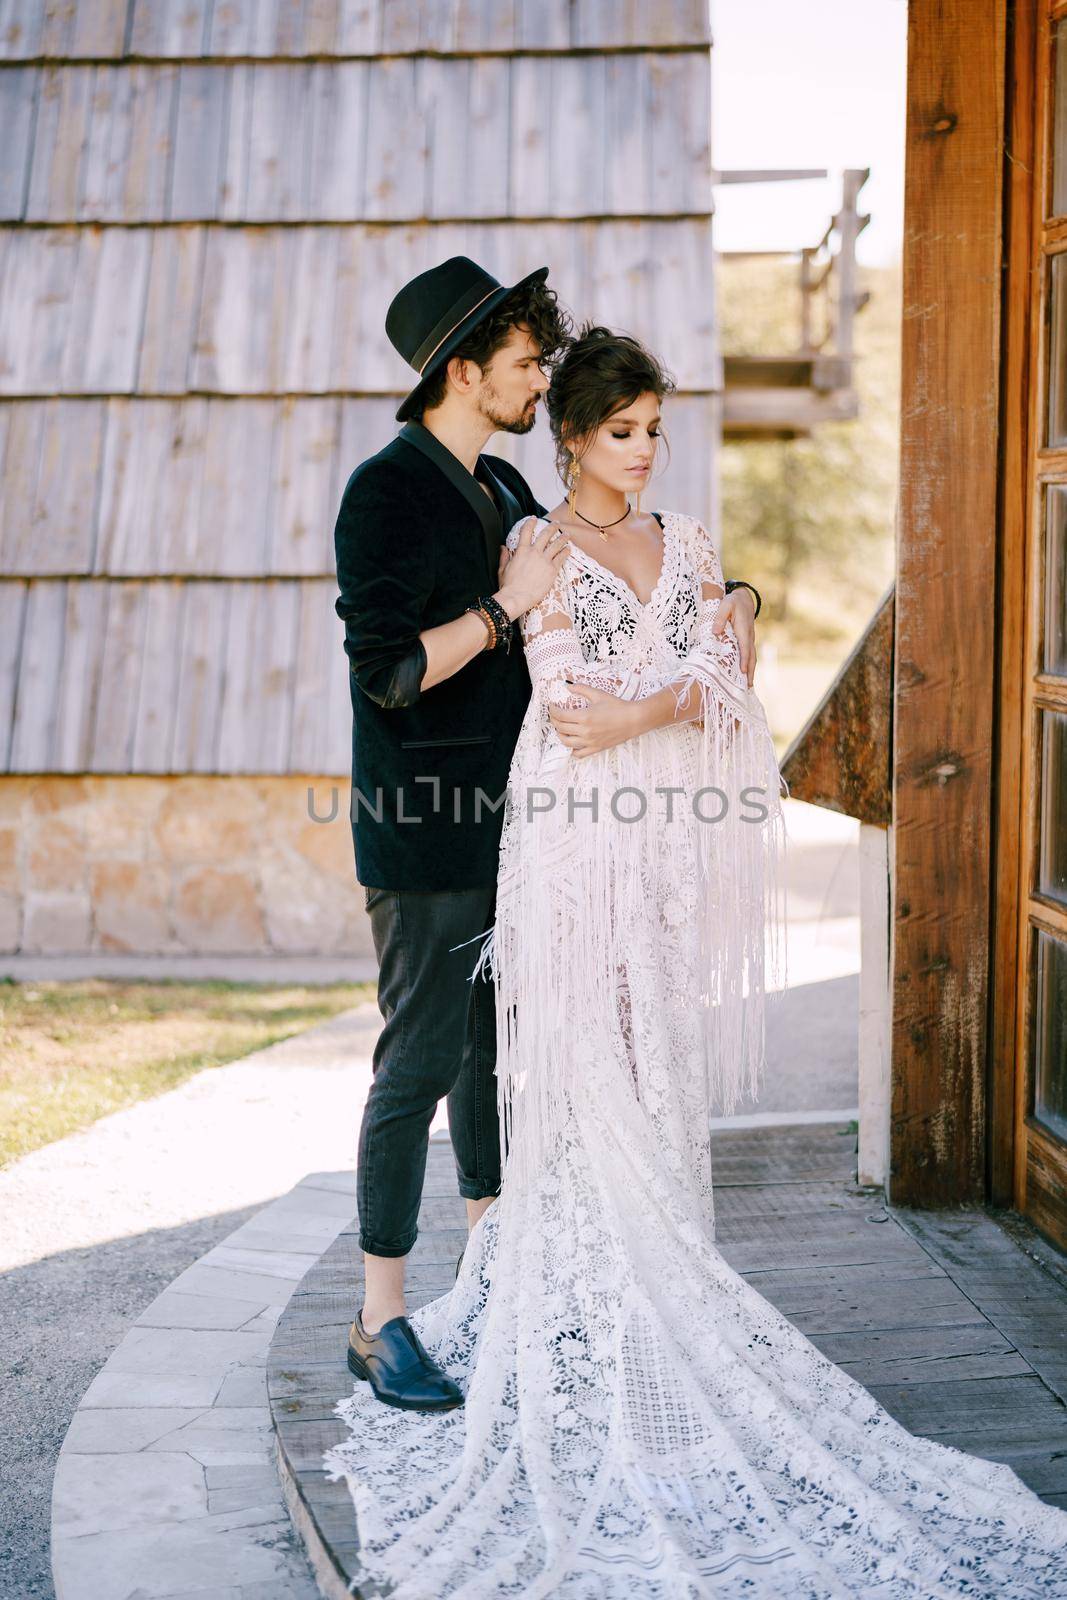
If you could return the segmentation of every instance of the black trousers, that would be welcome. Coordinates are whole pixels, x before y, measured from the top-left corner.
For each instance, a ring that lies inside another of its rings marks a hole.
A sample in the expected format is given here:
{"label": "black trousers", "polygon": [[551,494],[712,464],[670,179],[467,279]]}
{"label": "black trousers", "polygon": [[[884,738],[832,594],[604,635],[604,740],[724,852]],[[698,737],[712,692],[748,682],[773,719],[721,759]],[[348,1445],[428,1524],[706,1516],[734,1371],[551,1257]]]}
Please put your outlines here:
{"label": "black trousers", "polygon": [[361,1249],[380,1256],[404,1256],[415,1243],[431,1122],[439,1101],[447,1096],[449,1124],[461,1196],[476,1199],[500,1193],[501,1168],[495,1070],[496,1043],[495,990],[489,978],[468,981],[480,950],[476,938],[493,924],[496,886],[454,891],[422,891],[367,887],[364,894],[379,966],[378,1004],[385,1022],[374,1049],[372,1083],[364,1110],[358,1148],[357,1193]]}

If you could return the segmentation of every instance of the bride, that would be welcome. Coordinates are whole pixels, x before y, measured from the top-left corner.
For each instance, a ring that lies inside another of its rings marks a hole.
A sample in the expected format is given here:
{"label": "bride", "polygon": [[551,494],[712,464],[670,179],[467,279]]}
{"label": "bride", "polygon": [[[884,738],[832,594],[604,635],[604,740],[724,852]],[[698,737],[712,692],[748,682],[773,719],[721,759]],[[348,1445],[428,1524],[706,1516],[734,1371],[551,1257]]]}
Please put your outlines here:
{"label": "bride", "polygon": [[883,1596],[888,1600],[1067,1596],[1067,1515],[1040,1500],[1011,1469],[911,1435],[730,1267],[715,1246],[709,1119],[757,1092],[764,1062],[764,1002],[784,985],[780,910],[784,840],[781,779],[764,711],[741,670],[735,637],[711,628],[723,591],[720,561],[701,522],[680,512],[639,512],[660,439],[660,401],[674,386],[655,358],[633,339],[595,326],[584,328],[557,367],[546,403],[569,495],[545,521],[512,528],[508,549],[560,528],[570,546],[552,591],[520,621],[534,691],[512,762],[499,865],[495,925],[480,958],[496,977],[499,1099],[505,1168],[501,1193],[472,1229],[454,1288],[410,1317],[422,1343],[464,1390],[466,1404],[440,1415],[386,1409],[363,1385],[338,1407],[353,1435],[325,1458],[330,1476],[347,1479],[359,1519],[363,1592],[411,1600],[556,1600]]}

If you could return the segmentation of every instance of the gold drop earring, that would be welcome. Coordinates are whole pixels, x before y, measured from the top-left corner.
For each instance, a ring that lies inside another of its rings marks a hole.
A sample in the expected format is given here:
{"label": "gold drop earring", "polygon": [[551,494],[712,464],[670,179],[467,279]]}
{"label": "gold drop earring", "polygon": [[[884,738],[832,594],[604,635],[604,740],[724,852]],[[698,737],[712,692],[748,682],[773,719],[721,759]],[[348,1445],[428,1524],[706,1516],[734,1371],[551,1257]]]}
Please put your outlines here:
{"label": "gold drop earring", "polygon": [[581,473],[580,462],[576,456],[572,456],[568,477],[569,485],[568,505],[571,517],[575,516],[575,500],[578,482]]}

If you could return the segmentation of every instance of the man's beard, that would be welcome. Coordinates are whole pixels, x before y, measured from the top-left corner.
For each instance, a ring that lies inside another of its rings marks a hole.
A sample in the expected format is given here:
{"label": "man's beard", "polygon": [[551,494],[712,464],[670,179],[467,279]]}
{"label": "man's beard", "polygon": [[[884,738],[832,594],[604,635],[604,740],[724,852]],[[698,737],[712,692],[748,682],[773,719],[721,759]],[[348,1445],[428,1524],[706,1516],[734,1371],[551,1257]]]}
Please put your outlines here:
{"label": "man's beard", "polygon": [[526,434],[534,427],[536,420],[536,402],[527,402],[517,416],[509,417],[504,413],[500,397],[490,384],[485,383],[480,398],[480,407],[483,415],[493,426],[496,430],[518,435]]}

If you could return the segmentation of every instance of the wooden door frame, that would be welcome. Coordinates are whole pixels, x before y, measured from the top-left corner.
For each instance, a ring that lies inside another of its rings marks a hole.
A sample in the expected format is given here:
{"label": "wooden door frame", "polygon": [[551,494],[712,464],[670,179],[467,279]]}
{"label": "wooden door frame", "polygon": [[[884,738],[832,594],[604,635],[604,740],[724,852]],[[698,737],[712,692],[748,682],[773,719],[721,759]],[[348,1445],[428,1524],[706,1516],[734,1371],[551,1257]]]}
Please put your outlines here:
{"label": "wooden door frame", "polygon": [[[1044,426],[1049,385],[1050,274],[1045,263],[1067,247],[1067,221],[1049,222],[1052,176],[1052,121],[1050,95],[1055,65],[1052,55],[1052,23],[1067,20],[1067,0],[1037,0],[1034,47],[1032,193],[1029,272],[1018,286],[1018,298],[1025,303],[1029,325],[1029,435],[1024,477],[1028,517],[1021,530],[1020,566],[1026,566],[1023,595],[1025,627],[1016,660],[1019,700],[1019,789],[1021,802],[1017,848],[1014,1049],[1003,1061],[1004,1077],[1013,1063],[1015,1095],[1012,1202],[1061,1246],[1067,1239],[1067,1150],[1031,1113],[1034,1091],[1030,1043],[1035,1020],[1036,964],[1031,953],[1036,929],[1043,928],[1061,940],[1067,937],[1067,912],[1062,905],[1036,892],[1039,835],[1041,759],[1038,744],[1041,703],[1067,712],[1067,687],[1061,678],[1043,677],[1039,667],[1045,620],[1042,607],[1048,515],[1046,488],[1048,481],[1063,483],[1067,467],[1067,447],[1046,448]],[[1004,905],[1005,920],[1013,908]]]}
{"label": "wooden door frame", "polygon": [[1008,135],[1005,166],[1005,258],[1003,359],[1001,393],[1000,511],[1001,537],[997,581],[999,615],[997,761],[994,807],[995,867],[991,980],[988,1195],[993,1204],[1008,1206],[1019,1203],[1016,1136],[1024,1072],[1018,1069],[1019,1004],[1020,922],[1024,819],[1023,778],[1026,614],[1029,584],[1028,531],[1034,489],[1031,442],[1037,423],[1040,392],[1034,357],[1039,360],[1031,285],[1039,219],[1034,201],[1035,139],[1041,108],[1035,113],[1038,37],[1044,0],[1015,0],[1010,18]]}

